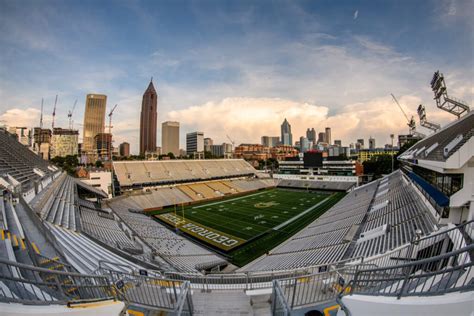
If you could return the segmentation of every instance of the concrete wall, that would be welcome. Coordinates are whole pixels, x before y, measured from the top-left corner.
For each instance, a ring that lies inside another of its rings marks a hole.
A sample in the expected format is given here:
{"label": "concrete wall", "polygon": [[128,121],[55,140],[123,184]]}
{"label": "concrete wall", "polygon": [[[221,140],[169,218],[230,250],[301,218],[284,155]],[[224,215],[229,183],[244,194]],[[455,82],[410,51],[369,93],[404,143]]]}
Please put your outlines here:
{"label": "concrete wall", "polygon": [[[410,297],[405,297],[398,300],[396,297],[391,297],[355,295],[343,297],[342,302],[349,310],[353,316],[374,316],[417,315],[444,316],[448,315],[467,316],[474,314],[474,291],[463,293],[451,293],[438,296]],[[344,311],[339,311],[337,316],[345,316]]]}

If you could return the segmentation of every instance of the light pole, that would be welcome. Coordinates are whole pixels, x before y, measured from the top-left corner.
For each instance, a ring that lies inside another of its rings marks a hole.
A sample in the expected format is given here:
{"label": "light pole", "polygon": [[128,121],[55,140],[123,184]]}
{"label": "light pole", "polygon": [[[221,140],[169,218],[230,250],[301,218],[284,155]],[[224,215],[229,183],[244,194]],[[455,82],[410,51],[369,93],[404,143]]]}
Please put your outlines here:
{"label": "light pole", "polygon": [[394,171],[394,157],[393,146],[394,134],[390,134],[391,142],[391,156],[392,170],[392,174]]}

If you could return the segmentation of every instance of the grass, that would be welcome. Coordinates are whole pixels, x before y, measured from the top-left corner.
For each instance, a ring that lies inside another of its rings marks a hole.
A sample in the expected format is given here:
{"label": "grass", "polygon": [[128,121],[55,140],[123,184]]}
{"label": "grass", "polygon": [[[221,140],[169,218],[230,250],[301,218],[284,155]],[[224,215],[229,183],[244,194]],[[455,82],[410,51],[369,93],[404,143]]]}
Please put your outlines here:
{"label": "grass", "polygon": [[[176,215],[181,219],[194,223],[227,236],[242,240],[242,243],[227,251],[215,244],[207,242],[205,238],[193,234],[192,238],[197,239],[208,246],[226,254],[231,262],[238,266],[242,266],[270,250],[294,234],[320,216],[328,209],[343,197],[344,193],[327,194],[323,193],[277,189],[272,189],[238,197],[230,197],[223,200],[205,203],[190,205],[176,211]],[[175,213],[174,208],[150,213],[152,214]]]}

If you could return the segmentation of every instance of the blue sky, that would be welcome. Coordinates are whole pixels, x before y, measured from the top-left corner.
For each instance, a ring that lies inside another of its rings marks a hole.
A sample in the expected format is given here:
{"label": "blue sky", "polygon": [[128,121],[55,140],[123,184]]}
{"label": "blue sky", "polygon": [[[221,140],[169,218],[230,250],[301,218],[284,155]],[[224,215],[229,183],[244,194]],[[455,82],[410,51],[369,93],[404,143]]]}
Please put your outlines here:
{"label": "blue sky", "polygon": [[108,95],[108,108],[118,103],[113,125],[116,142],[128,141],[137,149],[139,116],[142,95],[152,76],[159,95],[158,122],[170,119],[181,121],[183,133],[198,129],[219,142],[226,141],[226,132],[237,142],[258,142],[261,135],[278,135],[280,122],[287,116],[292,125],[296,140],[308,126],[321,130],[326,126],[332,126],[334,138],[341,138],[346,145],[361,137],[375,136],[380,146],[388,141],[388,134],[406,132],[402,115],[390,99],[390,93],[397,95],[408,112],[414,114],[418,103],[426,104],[429,118],[445,123],[453,118],[435,108],[428,84],[434,71],[440,69],[446,76],[449,92],[471,104],[474,93],[474,64],[473,55],[474,33],[474,1],[175,1],[0,1],[0,119],[1,123],[33,126],[38,121],[41,98],[45,97],[45,112],[50,115],[55,94],[59,95],[57,118],[60,125],[67,126],[67,113],[77,98],[78,104],[75,114],[76,127],[81,128],[86,93],[103,93]]}

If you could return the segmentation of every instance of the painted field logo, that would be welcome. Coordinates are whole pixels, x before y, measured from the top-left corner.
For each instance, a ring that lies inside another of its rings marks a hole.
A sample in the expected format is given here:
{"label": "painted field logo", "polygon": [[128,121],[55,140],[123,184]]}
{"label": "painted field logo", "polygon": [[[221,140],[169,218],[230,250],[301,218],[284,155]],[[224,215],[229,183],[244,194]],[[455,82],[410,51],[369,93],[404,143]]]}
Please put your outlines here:
{"label": "painted field logo", "polygon": [[274,201],[269,201],[271,202],[261,202],[254,205],[254,207],[259,208],[266,208],[274,206],[281,204]]}

